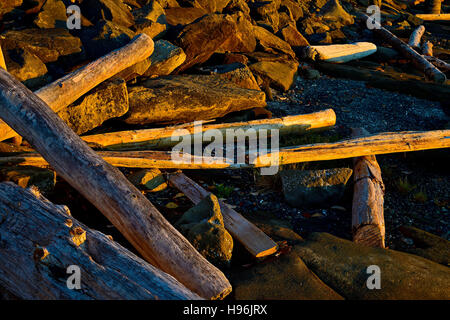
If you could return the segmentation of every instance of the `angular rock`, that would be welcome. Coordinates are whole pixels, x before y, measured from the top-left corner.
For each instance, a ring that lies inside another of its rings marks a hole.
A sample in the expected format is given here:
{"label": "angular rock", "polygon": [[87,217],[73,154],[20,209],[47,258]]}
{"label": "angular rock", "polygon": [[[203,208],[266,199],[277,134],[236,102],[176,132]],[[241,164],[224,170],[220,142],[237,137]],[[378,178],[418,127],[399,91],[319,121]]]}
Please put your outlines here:
{"label": "angular rock", "polygon": [[399,228],[401,232],[405,237],[413,239],[414,244],[414,248],[408,250],[408,252],[416,255],[421,256],[432,261],[442,264],[446,266],[450,266],[450,241],[414,227],[410,226],[403,226]]}
{"label": "angular rock", "polygon": [[57,113],[77,134],[81,134],[99,126],[106,120],[124,115],[129,110],[126,82],[120,79],[106,81],[73,104]]}
{"label": "angular rock", "polygon": [[238,12],[241,12],[248,16],[250,15],[250,9],[246,1],[244,0],[231,0],[223,10],[223,13],[227,13],[230,14]]}
{"label": "angular rock", "polygon": [[129,67],[115,75],[114,78],[121,78],[128,82],[129,81],[143,75],[148,69],[151,65],[151,61],[149,59],[145,59]]}
{"label": "angular rock", "polygon": [[257,90],[261,90],[260,89],[256,80],[249,68],[245,65],[240,63],[233,63],[233,64],[214,66],[207,69],[212,73],[216,74],[225,79],[233,83],[242,88]]}
{"label": "angular rock", "polygon": [[140,20],[135,23],[134,29],[136,30],[136,34],[144,33],[151,37],[153,40],[157,40],[162,38],[166,33],[167,29],[167,25],[152,21],[148,20]]}
{"label": "angular rock", "polygon": [[343,26],[353,24],[354,20],[353,16],[346,12],[343,8],[338,0],[329,0],[326,4],[320,11],[319,16],[323,18],[325,24],[334,29],[338,29]]}
{"label": "angular rock", "polygon": [[309,44],[305,37],[300,33],[294,25],[289,24],[281,29],[278,34],[280,38],[287,42],[293,49],[295,48],[309,46]]}
{"label": "angular rock", "polygon": [[295,22],[302,18],[304,14],[303,11],[302,7],[296,2],[291,0],[281,0],[280,11],[287,11],[292,18]]}
{"label": "angular rock", "polygon": [[12,11],[16,8],[22,5],[23,0],[2,0],[2,4],[0,7],[0,19],[1,19],[3,15]]}
{"label": "angular rock", "polygon": [[171,8],[165,9],[167,23],[172,26],[182,25],[183,26],[187,25],[208,14],[206,10],[199,8],[191,7],[193,8],[186,8],[179,7],[175,8]]}
{"label": "angular rock", "polygon": [[352,174],[352,170],[348,168],[339,168],[337,169],[315,170],[284,170],[280,172],[285,200],[291,205],[295,207],[322,206],[330,206],[336,204],[344,194],[346,184]]}
{"label": "angular rock", "polygon": [[167,184],[166,180],[163,175],[159,169],[143,169],[128,176],[128,179],[136,186],[141,189],[148,190],[152,192],[156,192],[161,191],[167,188]]}
{"label": "angular rock", "polygon": [[278,30],[279,24],[279,15],[278,10],[280,6],[281,2],[280,0],[268,0],[266,1],[261,1],[251,2],[249,5],[251,12],[252,17],[257,21],[263,25],[269,26],[275,34]]}
{"label": "angular rock", "polygon": [[160,123],[179,123],[216,118],[223,116],[231,112],[266,106],[265,95],[262,91],[244,89],[227,82],[221,77],[213,75],[179,75],[162,77],[145,81],[142,85],[129,88],[129,94],[130,110],[125,117],[124,121],[131,124]]}
{"label": "angular rock", "polygon": [[223,219],[218,200],[215,195],[211,194],[195,206],[187,211],[175,225],[186,237],[195,248],[209,261],[215,265],[221,267],[228,266],[232,257],[233,243],[233,239],[224,226]]}
{"label": "angular rock", "polygon": [[283,61],[263,61],[255,63],[249,66],[251,70],[255,76],[259,76],[262,80],[270,86],[278,90],[287,91],[293,84],[295,80],[296,75],[299,64],[295,61],[289,60]]}
{"label": "angular rock", "polygon": [[159,4],[165,9],[167,8],[171,8],[180,7],[180,6],[177,1],[178,0],[158,0]]}
{"label": "angular rock", "polygon": [[174,71],[178,67],[186,60],[186,55],[182,49],[172,44],[168,41],[164,40],[159,40],[155,42],[153,54],[148,59],[151,64],[145,73],[145,76],[159,76],[168,75]]}
{"label": "angular rock", "polygon": [[182,48],[186,54],[186,62],[178,68],[177,71],[181,72],[195,65],[207,61],[215,51],[219,48],[231,37],[237,32],[237,26],[233,18],[228,15],[210,14],[185,27],[176,40],[176,44]]}
{"label": "angular rock", "polygon": [[299,257],[294,252],[281,257],[277,260],[266,263],[262,263],[245,270],[239,270],[233,273],[229,278],[232,285],[236,300],[343,300],[343,298],[319,279],[314,273],[310,271]]}
{"label": "angular rock", "polygon": [[135,21],[144,20],[146,20],[160,23],[161,24],[166,24],[167,22],[164,9],[162,7],[157,1],[153,0],[154,1],[151,1],[146,5],[141,8],[134,10],[132,13]]}
{"label": "angular rock", "polygon": [[82,13],[91,23],[95,25],[101,20],[105,20],[110,21],[118,25],[125,27],[131,27],[134,23],[133,16],[128,6],[124,4],[122,0],[97,0],[95,1],[84,1],[79,4]]}
{"label": "angular rock", "polygon": [[[347,299],[378,300],[430,300],[434,299],[443,300],[450,300],[450,275],[449,268],[418,256],[387,249],[369,247],[356,244],[350,241],[338,238],[326,233],[312,233],[304,243],[295,245],[294,250],[309,268],[313,272],[330,287]],[[373,271],[368,274],[367,270],[369,266],[378,266],[380,271],[380,289],[369,289],[367,283],[373,283],[369,277],[374,275]]]}
{"label": "angular rock", "polygon": [[253,33],[253,26],[251,22],[248,17],[241,12],[238,12],[230,16],[235,21],[237,28],[236,32],[231,35],[215,52],[243,52],[241,53],[249,52],[253,52],[256,47],[256,39]]}
{"label": "angular rock", "polygon": [[56,183],[56,174],[53,170],[42,168],[23,166],[18,167],[14,167],[0,168],[0,177],[1,181],[8,181],[13,182],[22,187],[25,188],[31,187],[33,185],[37,186],[41,192],[48,192],[52,191]]}
{"label": "angular rock", "polygon": [[7,46],[25,49],[37,56],[44,63],[57,61],[60,56],[65,56],[75,54],[81,52],[81,42],[79,38],[73,36],[65,29],[25,29],[18,31],[9,31],[1,35],[0,38],[7,42],[12,42]]}
{"label": "angular rock", "polygon": [[247,65],[249,61],[249,60],[245,55],[237,53],[233,53],[227,52],[229,53],[225,53],[223,62],[224,64],[241,63],[245,65]]}
{"label": "angular rock", "polygon": [[220,13],[227,6],[230,1],[231,0],[184,0],[185,3],[197,8],[201,8],[208,12],[209,13]]}
{"label": "angular rock", "polygon": [[61,28],[66,28],[67,21],[66,8],[62,0],[47,0],[42,8],[40,13],[39,13],[34,21],[35,25],[42,29]]}
{"label": "angular rock", "polygon": [[289,44],[276,36],[269,31],[263,28],[258,26],[254,26],[253,31],[257,41],[258,45],[262,47],[265,51],[276,54],[279,53],[283,53],[295,58],[295,54]]}

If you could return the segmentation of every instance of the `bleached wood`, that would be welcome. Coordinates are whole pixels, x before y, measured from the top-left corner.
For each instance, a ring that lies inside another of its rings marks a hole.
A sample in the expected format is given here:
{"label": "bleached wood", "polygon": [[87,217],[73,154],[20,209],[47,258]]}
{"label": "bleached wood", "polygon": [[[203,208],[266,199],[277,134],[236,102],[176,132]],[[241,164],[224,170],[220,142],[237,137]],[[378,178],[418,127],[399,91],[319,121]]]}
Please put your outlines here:
{"label": "bleached wood", "polygon": [[450,13],[445,13],[447,14],[417,14],[414,16],[425,21],[449,21],[450,19]]}
{"label": "bleached wood", "polygon": [[119,170],[108,164],[81,140],[43,101],[7,72],[0,68],[0,117],[29,142],[32,147],[42,155],[61,177],[69,183],[104,214],[146,260],[163,271],[172,275],[192,291],[207,299],[222,298],[231,291],[231,286],[223,273],[211,264],[168,222],[139,190],[131,184]]}
{"label": "bleached wood", "polygon": [[1,47],[0,45],[0,68],[4,68],[2,69],[7,70],[6,64],[3,54]]}
{"label": "bleached wood", "polygon": [[[65,108],[99,84],[115,75],[121,71],[149,57],[152,53],[154,48],[154,44],[151,38],[145,34],[140,34],[133,39],[129,44],[110,53],[92,62],[87,65],[72,72],[35,92],[53,111],[58,112]],[[13,137],[17,134],[2,121],[0,121],[0,141]]]}
{"label": "bleached wood", "polygon": [[[82,139],[93,147],[105,148],[109,150],[135,150],[143,148],[147,149],[154,148],[165,148],[177,145],[183,136],[190,135],[192,140],[210,130],[218,130],[222,133],[225,142],[228,128],[235,130],[239,129],[246,130],[251,128],[258,131],[262,129],[269,130],[279,130],[280,135],[285,134],[292,134],[300,132],[306,132],[311,130],[328,128],[334,126],[336,121],[336,115],[332,109],[328,109],[323,111],[302,115],[289,116],[281,118],[248,121],[248,122],[227,123],[219,124],[205,124],[200,127],[195,128],[193,124],[187,124],[162,128],[114,132],[87,136],[83,136]],[[181,132],[177,133],[177,130],[184,130]],[[179,137],[173,140],[172,137]]]}
{"label": "bleached wood", "polygon": [[[381,170],[375,156],[368,156],[358,157],[353,159],[354,167],[353,173],[354,181],[354,190],[352,206],[352,225],[353,241],[368,246],[385,248],[385,233],[384,210],[384,193],[385,189],[381,174]],[[361,128],[353,129],[353,137],[359,137],[368,135],[367,131]]]}
{"label": "bleached wood", "polygon": [[409,39],[408,45],[412,47],[413,48],[419,48],[420,46],[421,39],[425,31],[425,27],[422,25],[418,27],[412,32],[412,33]]}
{"label": "bleached wood", "polygon": [[[112,299],[129,300],[141,299],[150,300],[199,300],[199,296],[191,292],[174,278],[154,267],[100,232],[89,228],[70,216],[70,212],[62,206],[55,205],[40,195],[37,190],[26,190],[12,183],[0,183],[0,232],[3,245],[0,251],[0,288],[21,299],[34,300],[66,299],[81,300],[108,300]],[[78,266],[80,270],[80,289],[69,289],[66,283],[71,274],[66,272],[69,266]]]}
{"label": "bleached wood", "polygon": [[[220,205],[225,227],[233,237],[238,241],[255,257],[259,258],[270,255],[276,252],[278,247],[276,243],[262,231],[225,203],[223,201],[219,200]],[[178,173],[169,174],[169,179],[170,183],[183,193],[195,204],[199,203],[203,199],[209,195],[210,193],[181,172],[176,172]]]}
{"label": "bleached wood", "polygon": [[377,48],[375,44],[368,42],[356,42],[358,43],[348,44],[324,45],[313,46],[309,46],[306,51],[307,53],[307,57],[313,60],[320,60],[329,62],[342,63],[362,58],[370,55],[376,52]]}
{"label": "bleached wood", "polygon": [[442,71],[445,72],[446,72],[450,71],[450,64],[444,61],[432,56],[424,56],[425,58]]}
{"label": "bleached wood", "polygon": [[[423,43],[422,48],[422,54],[425,56],[433,56],[433,44],[429,41],[427,41]],[[425,58],[427,61],[429,60]]]}

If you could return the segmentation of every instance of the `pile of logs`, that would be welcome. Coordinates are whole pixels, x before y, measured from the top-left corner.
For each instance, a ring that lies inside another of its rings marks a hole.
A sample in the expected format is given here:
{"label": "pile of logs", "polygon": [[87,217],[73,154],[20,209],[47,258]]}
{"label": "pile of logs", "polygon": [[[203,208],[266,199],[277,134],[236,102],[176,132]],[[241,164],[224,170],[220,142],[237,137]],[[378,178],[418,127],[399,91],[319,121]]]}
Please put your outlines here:
{"label": "pile of logs", "polygon": [[[31,299],[41,298],[82,299],[222,299],[231,292],[231,285],[223,273],[204,258],[161,214],[152,204],[116,167],[175,169],[257,168],[270,166],[275,158],[278,165],[303,162],[350,158],[354,158],[354,192],[352,225],[355,242],[384,248],[385,232],[383,212],[384,185],[375,155],[450,147],[450,130],[369,134],[362,129],[355,129],[353,139],[336,142],[287,147],[280,150],[266,149],[263,155],[237,163],[231,158],[219,163],[189,153],[186,162],[175,162],[170,151],[150,150],[174,146],[172,136],[182,128],[185,135],[202,135],[209,130],[217,130],[226,136],[228,129],[277,129],[281,135],[327,129],[335,125],[337,115],[330,109],[310,114],[273,119],[221,124],[206,124],[199,133],[193,124],[165,128],[108,133],[78,137],[56,113],[108,78],[148,57],[153,50],[153,42],[147,35],[140,35],[126,46],[103,57],[33,93],[7,72],[0,54],[0,115],[4,122],[0,123],[0,141],[20,135],[37,151],[0,158],[0,164],[29,165],[43,167],[50,166],[66,181],[95,206],[124,236],[140,255],[142,259],[122,247],[107,236],[86,226],[72,218],[67,208],[52,204],[34,189],[26,190],[8,183],[0,183],[0,293],[12,297]],[[254,257],[259,258],[274,254],[279,249],[274,241],[224,202],[220,201],[225,227]],[[409,43],[405,43],[380,26],[375,32],[410,59],[428,76],[438,83],[445,81],[445,75],[432,64],[441,67],[428,51],[422,55],[417,52],[424,29],[419,27],[413,34]],[[170,184],[181,191],[196,205],[210,193],[179,171],[167,173]],[[66,268],[71,265],[82,266],[84,276],[82,280],[83,291],[69,290],[65,283]],[[340,47],[341,53],[348,56],[349,50],[360,56],[355,50],[377,50],[370,44]],[[317,46],[314,52],[334,62],[346,61]]]}

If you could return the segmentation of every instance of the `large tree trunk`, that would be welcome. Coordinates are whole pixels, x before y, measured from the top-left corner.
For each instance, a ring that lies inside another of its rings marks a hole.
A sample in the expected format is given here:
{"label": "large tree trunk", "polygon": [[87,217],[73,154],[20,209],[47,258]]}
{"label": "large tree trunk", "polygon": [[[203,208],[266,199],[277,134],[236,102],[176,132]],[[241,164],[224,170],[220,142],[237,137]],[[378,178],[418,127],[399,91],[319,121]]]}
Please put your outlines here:
{"label": "large tree trunk", "polygon": [[[285,134],[294,134],[317,129],[325,129],[334,126],[336,121],[336,115],[332,109],[328,109],[323,111],[302,115],[289,116],[281,118],[258,120],[243,122],[216,124],[206,124],[196,128],[193,124],[186,124],[177,126],[161,128],[126,131],[115,132],[86,136],[80,137],[93,147],[104,148],[111,150],[133,150],[155,148],[164,148],[171,147],[179,143],[181,137],[190,136],[194,140],[197,134],[201,137],[207,130],[219,130],[222,134],[225,142],[228,129],[233,130],[245,130],[252,129],[258,131],[262,129],[268,130],[270,135],[270,130],[279,130],[280,135]],[[175,136],[177,139],[172,140]]]}
{"label": "large tree trunk", "polygon": [[[374,21],[375,25],[374,32],[400,52],[406,57],[410,59],[416,67],[423,72],[430,79],[437,83],[444,83],[446,80],[446,76],[429,62],[421,55],[408,45],[398,38],[393,34],[389,31],[381,26],[378,22]],[[360,15],[366,22],[369,18],[366,14]]]}
{"label": "large tree trunk", "polygon": [[[276,252],[278,247],[276,243],[262,231],[225,203],[220,200],[219,201],[225,227],[235,239],[239,241],[253,256],[258,258],[270,255]],[[168,175],[170,183],[187,196],[190,200],[196,204],[209,195],[211,194],[181,172]]]}
{"label": "large tree trunk", "polygon": [[[68,106],[89,91],[99,84],[115,75],[119,72],[149,57],[152,53],[154,48],[154,44],[151,38],[145,34],[141,34],[133,39],[130,43],[123,47],[114,51],[67,75],[40,89],[35,92],[53,111],[57,112]],[[3,122],[0,120],[0,141],[13,137],[17,134]]]}
{"label": "large tree trunk", "polygon": [[81,140],[43,101],[7,72],[0,68],[0,114],[4,121],[29,142],[63,178],[98,208],[141,254],[150,263],[173,276],[191,290],[207,299],[225,297],[231,290],[231,286],[221,271],[212,265],[172,226],[164,218],[142,193],[131,184],[119,170],[108,164]]}
{"label": "large tree trunk", "polygon": [[[352,209],[352,225],[353,241],[364,245],[385,248],[385,234],[384,211],[383,205],[384,203],[384,185],[381,175],[381,170],[374,155],[354,158],[354,189]],[[369,134],[365,129],[353,129],[353,136],[364,136]]]}
{"label": "large tree trunk", "polygon": [[[0,232],[2,245],[0,249],[0,288],[19,299],[103,299],[156,299],[161,300],[178,299],[201,299],[198,295],[191,292],[171,276],[159,270],[135,255],[99,231],[90,229],[70,216],[70,212],[62,206],[55,205],[44,198],[34,189],[26,190],[11,183],[0,183]],[[69,289],[67,283],[71,274],[66,271],[70,265],[80,267],[80,289]]]}

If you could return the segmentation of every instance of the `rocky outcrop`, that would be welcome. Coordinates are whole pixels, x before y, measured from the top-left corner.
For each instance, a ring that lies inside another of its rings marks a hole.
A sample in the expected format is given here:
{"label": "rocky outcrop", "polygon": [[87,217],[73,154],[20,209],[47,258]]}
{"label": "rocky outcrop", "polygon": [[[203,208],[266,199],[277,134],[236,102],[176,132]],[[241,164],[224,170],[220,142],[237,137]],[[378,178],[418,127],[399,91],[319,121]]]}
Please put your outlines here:
{"label": "rocky outcrop", "polygon": [[253,31],[257,41],[258,45],[265,51],[272,53],[277,54],[281,53],[286,54],[294,58],[295,54],[292,49],[288,43],[282,40],[269,31],[259,26],[254,26]]}

